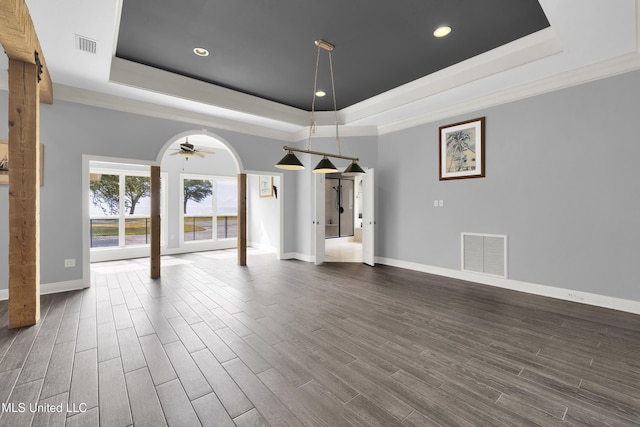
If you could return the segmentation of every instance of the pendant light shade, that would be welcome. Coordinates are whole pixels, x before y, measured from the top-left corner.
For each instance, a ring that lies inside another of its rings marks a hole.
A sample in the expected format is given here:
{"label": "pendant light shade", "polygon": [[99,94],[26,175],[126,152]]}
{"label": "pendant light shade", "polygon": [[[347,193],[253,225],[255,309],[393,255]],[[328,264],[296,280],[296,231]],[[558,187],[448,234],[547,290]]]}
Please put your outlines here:
{"label": "pendant light shade", "polygon": [[342,174],[342,175],[347,176],[353,176],[365,174],[365,171],[360,167],[356,161],[352,161]]}
{"label": "pendant light shade", "polygon": [[[297,148],[284,146],[283,148],[288,153],[274,166],[280,169],[289,170],[302,170],[306,168],[292,152],[299,152],[307,154],[318,155],[323,156],[321,160],[313,170],[314,173],[320,173],[324,174],[338,172],[337,168],[327,157],[332,157],[350,160],[351,164],[346,169],[344,174],[353,176],[366,173],[357,163],[359,158],[342,155],[338,126],[339,122],[338,118],[332,59],[331,53],[336,46],[324,40],[316,40],[317,52],[316,58],[315,73],[309,130],[306,149]],[[333,154],[311,150],[311,139],[316,129],[315,111],[316,98],[320,96],[325,96],[318,89],[318,70],[320,59],[320,55],[323,50],[327,52],[329,61],[329,66],[331,85],[331,92],[333,96],[333,111],[335,118],[335,135],[338,148],[338,154]]]}
{"label": "pendant light shade", "polygon": [[327,157],[328,156],[324,156],[320,161],[313,171],[315,173],[330,173],[337,172],[338,170],[334,165]]}
{"label": "pendant light shade", "polygon": [[274,166],[280,169],[289,170],[303,170],[304,166],[292,151],[288,151],[288,153]]}

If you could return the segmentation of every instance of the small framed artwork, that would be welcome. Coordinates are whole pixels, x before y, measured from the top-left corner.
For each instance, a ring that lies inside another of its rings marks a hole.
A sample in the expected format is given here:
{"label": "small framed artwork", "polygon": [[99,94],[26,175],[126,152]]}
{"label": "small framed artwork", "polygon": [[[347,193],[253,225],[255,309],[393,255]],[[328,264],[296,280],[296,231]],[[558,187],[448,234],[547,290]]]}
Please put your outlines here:
{"label": "small framed artwork", "polygon": [[[0,184],[9,184],[9,166],[8,141],[4,140],[0,140]],[[40,185],[43,186],[44,158],[44,151],[43,146],[44,145],[40,144]]]}
{"label": "small framed artwork", "polygon": [[273,197],[273,176],[259,176],[259,193],[260,197]]}
{"label": "small framed artwork", "polygon": [[439,127],[439,166],[440,174],[439,179],[444,180],[485,177],[485,138],[484,133],[485,117],[482,117],[467,121]]}

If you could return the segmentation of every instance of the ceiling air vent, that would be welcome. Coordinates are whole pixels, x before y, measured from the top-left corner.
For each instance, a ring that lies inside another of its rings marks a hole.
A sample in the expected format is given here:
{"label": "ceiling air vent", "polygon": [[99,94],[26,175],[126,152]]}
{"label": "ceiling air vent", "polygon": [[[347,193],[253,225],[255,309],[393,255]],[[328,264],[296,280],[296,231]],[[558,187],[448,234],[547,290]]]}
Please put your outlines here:
{"label": "ceiling air vent", "polygon": [[87,52],[92,54],[96,54],[97,42],[94,40],[76,34],[75,38],[76,42],[76,49]]}

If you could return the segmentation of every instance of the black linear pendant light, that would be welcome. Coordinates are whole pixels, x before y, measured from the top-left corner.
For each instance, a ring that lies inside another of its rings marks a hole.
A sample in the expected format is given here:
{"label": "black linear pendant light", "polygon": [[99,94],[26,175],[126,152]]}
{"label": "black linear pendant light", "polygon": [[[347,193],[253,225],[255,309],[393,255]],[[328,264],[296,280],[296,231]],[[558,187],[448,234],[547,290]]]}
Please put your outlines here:
{"label": "black linear pendant light", "polygon": [[[314,173],[331,173],[339,171],[328,157],[340,158],[352,161],[343,173],[352,176],[366,173],[358,164],[359,158],[344,156],[342,155],[339,135],[337,109],[332,61],[331,53],[335,47],[330,43],[323,40],[316,40],[317,54],[311,114],[311,119],[309,129],[309,135],[306,150],[286,146],[282,148],[288,153],[274,166],[280,169],[289,170],[303,170],[304,166],[293,152],[299,152],[324,156],[313,170]],[[311,151],[311,138],[316,129],[315,114],[315,103],[318,92],[317,88],[318,68],[321,50],[328,52],[334,109],[336,134],[336,141],[338,145],[339,154]]]}

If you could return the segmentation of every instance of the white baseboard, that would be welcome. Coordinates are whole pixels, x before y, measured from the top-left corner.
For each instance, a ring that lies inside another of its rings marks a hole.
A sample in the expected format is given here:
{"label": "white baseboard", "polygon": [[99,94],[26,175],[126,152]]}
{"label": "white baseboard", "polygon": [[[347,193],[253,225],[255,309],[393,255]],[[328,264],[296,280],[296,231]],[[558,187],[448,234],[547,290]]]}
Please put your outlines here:
{"label": "white baseboard", "polygon": [[78,290],[88,288],[90,284],[85,283],[83,279],[78,279],[76,280],[43,284],[40,285],[40,291],[41,295],[57,293]]}
{"label": "white baseboard", "polygon": [[[83,289],[88,287],[89,285],[85,283],[83,279],[76,280],[43,284],[40,285],[40,294],[42,295],[78,290]],[[8,289],[0,289],[0,300],[8,300]]]}
{"label": "white baseboard", "polygon": [[247,247],[249,248],[258,249],[258,250],[267,252],[276,253],[278,252],[277,248],[276,248],[271,245],[253,242],[254,241],[247,241]]}
{"label": "white baseboard", "polygon": [[311,256],[306,254],[296,253],[284,253],[281,259],[296,259],[307,262],[314,262],[314,257]]}
{"label": "white baseboard", "polygon": [[[376,257],[376,263],[462,280],[548,297],[627,312],[640,315],[640,301],[629,300],[585,292],[525,282],[493,276],[479,274],[416,263],[381,257]],[[90,286],[82,279],[70,281],[40,284],[40,295],[84,289]],[[296,259],[307,262],[313,262],[313,256],[297,253],[284,253],[281,259]],[[8,299],[8,289],[0,289],[0,301]]]}
{"label": "white baseboard", "polygon": [[376,257],[376,263],[417,271],[493,286],[537,295],[575,302],[637,314],[640,314],[640,301],[629,300],[585,292],[537,284],[481,274],[475,274],[471,272],[455,270],[381,257]]}
{"label": "white baseboard", "polygon": [[209,251],[216,250],[233,249],[237,247],[237,243],[234,239],[234,241],[217,241],[214,243],[210,242],[202,243],[198,242],[186,243],[188,244],[177,248],[161,248],[161,255],[174,255],[186,253],[199,252]]}

